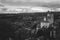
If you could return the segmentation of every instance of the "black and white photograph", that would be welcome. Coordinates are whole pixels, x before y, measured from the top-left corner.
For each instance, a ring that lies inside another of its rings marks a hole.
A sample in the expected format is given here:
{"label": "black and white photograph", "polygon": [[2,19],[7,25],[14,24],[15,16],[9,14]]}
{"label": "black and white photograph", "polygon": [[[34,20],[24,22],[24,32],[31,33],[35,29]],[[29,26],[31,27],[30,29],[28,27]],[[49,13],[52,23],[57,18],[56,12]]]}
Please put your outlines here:
{"label": "black and white photograph", "polygon": [[0,0],[0,40],[60,40],[60,0]]}

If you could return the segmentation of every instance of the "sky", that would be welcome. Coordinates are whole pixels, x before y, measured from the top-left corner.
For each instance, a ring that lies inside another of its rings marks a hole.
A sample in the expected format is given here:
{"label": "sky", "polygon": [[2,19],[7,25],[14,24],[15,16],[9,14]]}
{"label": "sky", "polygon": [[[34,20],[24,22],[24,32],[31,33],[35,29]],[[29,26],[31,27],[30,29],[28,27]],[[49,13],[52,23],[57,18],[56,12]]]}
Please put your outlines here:
{"label": "sky", "polygon": [[8,5],[15,6],[19,6],[23,5],[23,6],[27,5],[25,6],[39,6],[48,7],[59,8],[60,6],[60,0],[1,0],[1,3]]}
{"label": "sky", "polygon": [[0,0],[2,4],[3,2],[4,5],[15,6],[31,6],[44,7],[56,9],[54,8],[60,8],[60,0]]}

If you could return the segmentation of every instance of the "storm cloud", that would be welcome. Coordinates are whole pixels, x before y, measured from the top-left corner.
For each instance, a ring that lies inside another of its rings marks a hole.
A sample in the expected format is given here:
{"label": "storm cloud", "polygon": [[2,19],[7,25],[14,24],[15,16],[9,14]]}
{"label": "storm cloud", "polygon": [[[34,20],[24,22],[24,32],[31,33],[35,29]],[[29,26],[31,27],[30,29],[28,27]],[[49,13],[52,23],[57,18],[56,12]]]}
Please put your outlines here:
{"label": "storm cloud", "polygon": [[54,10],[58,10],[55,8],[60,8],[60,0],[0,0],[1,3],[5,5],[12,6],[18,6],[16,7],[21,6],[31,6],[34,7],[32,6],[41,7],[53,8]]}

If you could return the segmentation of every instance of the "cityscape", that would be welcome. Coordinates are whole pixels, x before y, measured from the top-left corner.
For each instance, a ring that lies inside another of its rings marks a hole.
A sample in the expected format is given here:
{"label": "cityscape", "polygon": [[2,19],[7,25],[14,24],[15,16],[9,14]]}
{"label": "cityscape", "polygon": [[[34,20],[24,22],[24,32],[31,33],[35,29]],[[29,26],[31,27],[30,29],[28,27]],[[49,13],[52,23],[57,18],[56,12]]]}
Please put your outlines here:
{"label": "cityscape", "polygon": [[0,0],[0,40],[60,40],[60,0]]}

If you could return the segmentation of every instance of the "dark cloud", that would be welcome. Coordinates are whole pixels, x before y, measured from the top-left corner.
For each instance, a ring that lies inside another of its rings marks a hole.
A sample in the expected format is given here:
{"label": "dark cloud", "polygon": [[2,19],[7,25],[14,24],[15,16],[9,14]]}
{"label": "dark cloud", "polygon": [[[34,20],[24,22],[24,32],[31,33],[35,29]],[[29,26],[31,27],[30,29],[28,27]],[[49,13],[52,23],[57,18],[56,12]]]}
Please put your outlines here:
{"label": "dark cloud", "polygon": [[[36,6],[40,7],[40,6],[52,8],[60,8],[60,3],[58,2],[59,3],[55,2],[52,2],[52,1],[48,3],[44,2],[39,1],[41,2],[20,2],[22,1],[15,2],[9,1],[9,2],[5,0],[0,1],[4,4],[12,6]],[[55,1],[56,1],[57,0],[55,0]]]}

